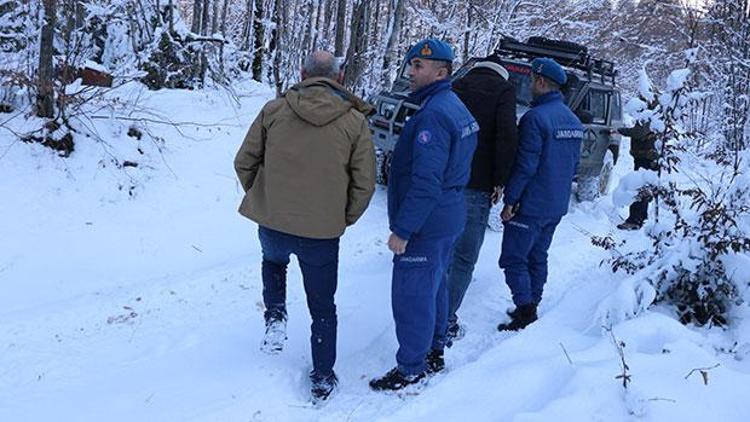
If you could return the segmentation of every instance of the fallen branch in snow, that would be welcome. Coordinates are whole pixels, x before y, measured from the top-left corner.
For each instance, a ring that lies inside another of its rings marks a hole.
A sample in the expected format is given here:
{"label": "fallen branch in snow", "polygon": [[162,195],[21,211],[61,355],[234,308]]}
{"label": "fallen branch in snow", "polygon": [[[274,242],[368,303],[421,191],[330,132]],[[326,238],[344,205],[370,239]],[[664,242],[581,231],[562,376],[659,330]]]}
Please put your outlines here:
{"label": "fallen branch in snow", "polygon": [[574,364],[569,355],[566,349],[563,344],[564,343],[559,343],[559,344],[563,351],[567,359],[571,366],[575,365]]}
{"label": "fallen branch in snow", "polygon": [[185,126],[208,127],[210,128],[215,127],[238,127],[238,125],[214,123],[204,124],[206,123],[172,121],[166,118],[163,120],[152,119],[143,117],[129,117],[116,115],[116,116],[94,115],[89,117],[92,119],[103,119],[112,120],[110,119],[119,120],[141,122],[145,122],[168,125],[176,127]]}
{"label": "fallen branch in snow", "polygon": [[612,267],[612,271],[615,272],[622,268],[629,274],[633,274],[642,268],[634,265],[628,261],[626,255],[618,250],[618,246],[623,246],[626,241],[621,241],[618,245],[611,234],[604,236],[598,236],[578,225],[573,223],[574,228],[579,232],[590,239],[591,244],[611,253],[614,257],[613,258],[605,259],[600,262],[600,266],[609,263]]}
{"label": "fallen branch in snow", "polygon": [[620,358],[621,363],[622,373],[616,376],[615,379],[622,379],[623,387],[627,390],[628,383],[632,381],[632,376],[628,373],[629,369],[625,359],[624,352],[625,342],[616,339],[612,326],[608,327],[605,326],[604,329],[610,333],[611,339],[617,351]]}
{"label": "fallen branch in snow", "polygon": [[708,371],[709,371],[716,368],[720,366],[720,364],[718,363],[711,367],[697,368],[692,369],[685,377],[686,381],[693,373],[698,372],[700,372],[701,375],[703,380],[704,385],[708,385]]}
{"label": "fallen branch in snow", "polygon": [[677,401],[673,399],[657,397],[652,398],[648,399],[648,401],[665,401],[673,403],[677,403]]}

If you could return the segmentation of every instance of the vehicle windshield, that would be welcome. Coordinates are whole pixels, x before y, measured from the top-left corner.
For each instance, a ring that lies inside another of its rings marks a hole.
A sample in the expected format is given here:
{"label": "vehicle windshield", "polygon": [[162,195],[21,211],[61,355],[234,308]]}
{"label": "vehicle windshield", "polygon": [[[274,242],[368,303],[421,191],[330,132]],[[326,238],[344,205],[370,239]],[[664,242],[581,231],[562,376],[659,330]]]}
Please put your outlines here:
{"label": "vehicle windshield", "polygon": [[586,95],[578,106],[576,111],[582,110],[591,113],[593,119],[592,123],[597,124],[607,124],[607,116],[609,97],[613,93],[600,89],[590,88]]}
{"label": "vehicle windshield", "polygon": [[530,78],[531,70],[530,66],[515,64],[511,63],[507,63],[503,66],[509,71],[509,81],[514,84],[516,95],[516,103],[529,107],[533,98],[531,91],[531,82]]}
{"label": "vehicle windshield", "polygon": [[[531,69],[530,65],[526,65],[514,63],[505,63],[504,66],[509,72],[509,76],[510,82],[514,85],[516,93],[516,100],[517,104],[527,107],[531,107],[531,103],[533,99],[533,95],[531,89]],[[578,91],[578,82],[570,83],[564,87],[563,92],[565,98],[566,104],[570,104]]]}

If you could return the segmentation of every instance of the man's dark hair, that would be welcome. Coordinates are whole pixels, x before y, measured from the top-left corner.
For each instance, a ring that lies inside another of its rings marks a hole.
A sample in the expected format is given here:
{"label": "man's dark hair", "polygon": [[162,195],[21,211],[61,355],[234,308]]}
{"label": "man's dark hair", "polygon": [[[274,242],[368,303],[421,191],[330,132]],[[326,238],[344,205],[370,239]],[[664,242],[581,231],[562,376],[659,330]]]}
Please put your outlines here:
{"label": "man's dark hair", "polygon": [[438,68],[446,68],[447,72],[448,72],[448,76],[451,76],[453,72],[453,66],[451,62],[443,61],[439,61],[437,62]]}
{"label": "man's dark hair", "polygon": [[534,72],[535,77],[538,78],[543,79],[549,86],[552,90],[562,91],[561,90],[561,85],[547,77],[538,73]]}

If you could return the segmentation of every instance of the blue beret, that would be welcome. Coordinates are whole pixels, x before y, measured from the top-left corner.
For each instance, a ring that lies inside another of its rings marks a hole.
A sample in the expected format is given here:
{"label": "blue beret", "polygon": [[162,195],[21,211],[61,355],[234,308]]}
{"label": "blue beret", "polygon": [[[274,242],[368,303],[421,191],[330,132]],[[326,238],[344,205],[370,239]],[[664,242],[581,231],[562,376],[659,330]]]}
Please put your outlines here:
{"label": "blue beret", "polygon": [[414,58],[419,58],[449,62],[453,62],[454,56],[452,49],[449,44],[443,41],[435,39],[425,39],[413,45],[407,54],[406,60],[409,61]]}
{"label": "blue beret", "polygon": [[563,68],[554,60],[550,58],[536,58],[531,62],[532,71],[537,74],[547,78],[561,86],[565,84],[567,80],[566,74]]}

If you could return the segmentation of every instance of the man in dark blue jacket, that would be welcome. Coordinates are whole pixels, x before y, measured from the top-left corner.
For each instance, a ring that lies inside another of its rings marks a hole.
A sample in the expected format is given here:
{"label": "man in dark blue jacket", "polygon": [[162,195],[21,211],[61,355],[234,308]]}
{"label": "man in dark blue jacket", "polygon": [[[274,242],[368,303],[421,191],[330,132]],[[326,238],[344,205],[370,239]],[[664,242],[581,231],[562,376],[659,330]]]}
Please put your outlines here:
{"label": "man in dark blue jacket", "polygon": [[524,115],[519,123],[520,137],[516,163],[504,193],[504,207],[501,216],[505,224],[501,256],[499,262],[500,267],[504,269],[506,281],[511,291],[516,309],[510,313],[512,322],[500,324],[498,330],[520,330],[537,319],[537,306],[541,300],[543,288],[547,278],[547,252],[557,225],[568,210],[572,181],[579,163],[583,129],[581,122],[565,104],[559,88],[566,83],[567,77],[561,66],[550,58],[538,58],[532,61],[531,85],[534,97],[533,108]]}
{"label": "man in dark blue jacket", "polygon": [[391,234],[387,245],[393,253],[392,306],[399,348],[396,356],[397,366],[383,376],[372,380],[369,385],[375,390],[397,390],[419,382],[427,375],[444,369],[443,353],[447,323],[448,297],[445,276],[452,247],[466,220],[466,208],[463,190],[469,179],[471,160],[477,141],[478,124],[451,89],[450,77],[453,53],[449,45],[439,40],[429,39],[415,44],[407,55],[410,65],[409,76],[412,92],[409,101],[422,107],[406,123],[393,152],[388,189],[388,211]]}

